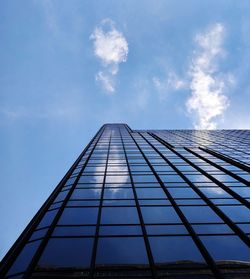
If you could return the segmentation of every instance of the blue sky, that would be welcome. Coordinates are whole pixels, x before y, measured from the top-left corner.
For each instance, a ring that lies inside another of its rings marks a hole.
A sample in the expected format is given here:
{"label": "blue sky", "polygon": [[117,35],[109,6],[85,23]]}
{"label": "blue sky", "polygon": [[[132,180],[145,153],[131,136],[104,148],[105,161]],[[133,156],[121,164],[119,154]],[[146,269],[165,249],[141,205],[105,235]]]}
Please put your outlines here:
{"label": "blue sky", "polygon": [[250,21],[249,17],[250,5],[249,0],[233,1],[228,0],[190,1],[139,1],[129,0],[119,1],[37,0],[29,1],[0,1],[0,98],[1,168],[2,180],[0,188],[1,201],[0,206],[0,258],[4,255],[88,142],[103,123],[110,122],[125,122],[133,128],[167,128],[171,129],[182,128],[186,129],[197,128],[250,128],[249,104],[250,100]]}

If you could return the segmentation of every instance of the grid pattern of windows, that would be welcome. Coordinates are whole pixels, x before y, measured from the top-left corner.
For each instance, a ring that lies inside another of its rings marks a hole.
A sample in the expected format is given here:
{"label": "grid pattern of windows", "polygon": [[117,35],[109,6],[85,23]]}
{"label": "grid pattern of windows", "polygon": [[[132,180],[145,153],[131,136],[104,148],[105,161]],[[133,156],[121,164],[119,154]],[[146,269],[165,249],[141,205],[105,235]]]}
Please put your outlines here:
{"label": "grid pattern of windows", "polygon": [[164,278],[250,278],[250,216],[249,212],[250,190],[250,132],[241,130],[209,131],[164,130],[160,131],[132,131],[126,124],[106,124],[98,132],[11,249],[2,262],[1,272],[4,278]]}

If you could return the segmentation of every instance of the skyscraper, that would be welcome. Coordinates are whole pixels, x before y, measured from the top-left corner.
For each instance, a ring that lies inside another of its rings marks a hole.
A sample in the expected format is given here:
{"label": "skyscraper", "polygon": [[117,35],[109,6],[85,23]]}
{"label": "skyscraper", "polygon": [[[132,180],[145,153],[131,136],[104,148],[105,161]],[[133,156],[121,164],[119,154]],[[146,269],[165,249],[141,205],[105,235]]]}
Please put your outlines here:
{"label": "skyscraper", "polygon": [[97,133],[32,220],[2,261],[0,278],[250,278],[250,251],[249,247],[250,221],[249,207],[250,193],[250,149],[250,131],[238,130],[195,131],[189,130],[131,130],[126,124],[105,124]]}

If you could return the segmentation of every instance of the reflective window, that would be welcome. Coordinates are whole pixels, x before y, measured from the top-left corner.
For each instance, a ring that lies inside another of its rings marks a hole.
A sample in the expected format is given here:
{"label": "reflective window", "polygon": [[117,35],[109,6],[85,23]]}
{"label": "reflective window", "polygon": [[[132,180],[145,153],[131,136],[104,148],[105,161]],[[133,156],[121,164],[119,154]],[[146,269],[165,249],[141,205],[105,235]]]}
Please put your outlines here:
{"label": "reflective window", "polygon": [[201,254],[193,241],[191,237],[185,236],[169,236],[165,237],[161,236],[159,237],[149,237],[150,244],[154,259],[155,263],[163,263],[183,261],[191,261],[196,263],[205,262]]}
{"label": "reflective window", "polygon": [[110,238],[106,237],[104,238],[99,238],[98,243],[96,261],[96,265],[109,264],[120,264],[124,265],[129,264],[148,264],[148,260],[145,246],[144,241],[142,237],[114,237]]}
{"label": "reflective window", "polygon": [[9,275],[25,271],[28,266],[41,242],[42,241],[37,241],[30,243],[26,244],[11,267],[7,275]]}
{"label": "reflective window", "polygon": [[104,192],[104,199],[130,199],[134,198],[133,192],[131,188],[114,188],[110,189],[105,189]]}
{"label": "reflective window", "polygon": [[139,219],[137,211],[138,210],[134,207],[104,207],[103,209],[102,207],[101,219],[101,223],[104,224],[137,224],[139,223]]}
{"label": "reflective window", "polygon": [[75,189],[72,194],[71,197],[71,199],[99,199],[101,194],[101,189]]}
{"label": "reflective window", "polygon": [[230,195],[225,191],[222,188],[218,187],[203,187],[199,189],[201,190],[200,191],[204,193],[208,198],[229,198],[232,196]]}
{"label": "reflective window", "polygon": [[67,195],[69,191],[64,191],[59,193],[54,201],[55,202],[61,201],[64,200]]}
{"label": "reflective window", "polygon": [[166,195],[164,191],[160,188],[137,188],[136,191],[138,198],[152,198],[150,199],[157,198],[166,198]]}
{"label": "reflective window", "polygon": [[199,234],[226,234],[224,233],[232,234],[233,232],[230,228],[230,227],[225,224],[215,224],[217,225],[209,224],[205,224],[203,225],[193,225],[193,227],[196,233]]}
{"label": "reflective window", "polygon": [[88,176],[84,175],[86,176],[81,176],[79,180],[78,179],[78,183],[101,183],[103,182],[103,178],[105,177],[101,176]]}
{"label": "reflective window", "polygon": [[46,229],[42,229],[35,231],[34,232],[30,238],[29,241],[30,241],[44,237],[48,230],[47,227]]}
{"label": "reflective window", "polygon": [[249,209],[244,206],[219,206],[220,209],[231,219],[235,222],[249,222],[250,220],[250,213]]}
{"label": "reflective window", "polygon": [[145,182],[157,182],[157,178],[156,180],[155,176],[151,175],[133,175],[133,180],[135,183],[140,182],[140,183]]}
{"label": "reflective window", "polygon": [[94,235],[96,231],[96,227],[94,226],[58,226],[54,229],[53,234],[53,236],[79,236]]}
{"label": "reflective window", "polygon": [[44,216],[39,224],[37,228],[39,229],[40,228],[45,227],[50,225],[54,219],[58,211],[59,210],[54,210],[46,212]]}
{"label": "reflective window", "polygon": [[236,236],[228,236],[222,235],[224,236],[201,236],[200,238],[204,244],[215,260],[219,261],[222,260],[234,260],[245,261],[249,262],[250,256],[250,249]]}
{"label": "reflective window", "polygon": [[100,235],[141,235],[142,233],[141,227],[139,226],[101,226],[99,231]]}
{"label": "reflective window", "polygon": [[58,269],[62,268],[63,269],[67,269],[67,268],[72,270],[76,269],[89,267],[90,265],[91,256],[93,243],[93,238],[53,238],[49,240],[49,241],[38,263],[37,268],[40,270],[49,268]]}
{"label": "reflective window", "polygon": [[141,207],[142,214],[143,216],[144,222],[149,224],[152,223],[180,223],[181,221],[178,216],[174,209],[172,207],[156,206],[149,206],[147,207]]}
{"label": "reflective window", "polygon": [[97,220],[98,208],[65,208],[58,222],[58,224],[63,225],[67,225],[86,224],[95,224]]}
{"label": "reflective window", "polygon": [[199,198],[199,197],[196,193],[195,191],[190,188],[168,188],[168,190],[174,199],[175,198]]}
{"label": "reflective window", "polygon": [[169,234],[188,234],[187,230],[186,229],[183,225],[147,225],[146,228],[147,234],[152,235]]}
{"label": "reflective window", "polygon": [[201,223],[218,222],[222,222],[222,221],[219,217],[210,207],[206,206],[180,206],[181,209],[188,220],[189,222],[196,223]]}

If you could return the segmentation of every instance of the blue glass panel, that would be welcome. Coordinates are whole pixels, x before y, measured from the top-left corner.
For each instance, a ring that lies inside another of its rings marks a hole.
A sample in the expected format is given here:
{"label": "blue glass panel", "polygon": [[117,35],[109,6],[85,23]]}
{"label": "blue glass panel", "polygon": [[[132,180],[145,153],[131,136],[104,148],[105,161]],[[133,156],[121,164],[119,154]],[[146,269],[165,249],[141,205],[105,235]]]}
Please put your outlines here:
{"label": "blue glass panel", "polygon": [[106,237],[104,238],[99,238],[98,242],[96,262],[97,265],[108,264],[148,264],[148,260],[146,251],[144,241],[142,237],[114,237],[110,238]]}
{"label": "blue glass panel", "polygon": [[190,261],[198,263],[204,262],[204,260],[198,249],[190,236],[161,236],[159,237],[149,237],[150,244],[154,259],[156,263],[161,263],[161,264],[165,263],[183,261]]}
{"label": "blue glass panel", "polygon": [[81,176],[79,180],[78,179],[78,183],[101,183],[103,182],[103,178],[105,177],[101,176],[88,176],[84,175],[86,176]]}
{"label": "blue glass panel", "polygon": [[137,183],[140,182],[140,183],[147,182],[157,182],[157,178],[156,180],[155,176],[151,175],[133,175],[133,181]]}
{"label": "blue glass panel", "polygon": [[84,268],[89,267],[91,258],[93,242],[92,238],[53,238],[49,240],[49,241],[38,263],[37,269],[45,269],[49,268],[60,269],[60,268],[64,269],[66,268],[71,269]]}
{"label": "blue glass panel", "polygon": [[152,235],[169,234],[188,234],[188,233],[184,225],[147,225],[146,228],[147,234]]}
{"label": "blue glass panel", "polygon": [[222,222],[222,221],[219,217],[210,207],[206,206],[180,206],[181,209],[188,220],[189,222],[198,223],[220,222]]}
{"label": "blue glass panel", "polygon": [[54,202],[58,202],[64,200],[67,195],[69,191],[64,191],[59,193],[54,201]]}
{"label": "blue glass panel", "polygon": [[156,200],[152,200],[148,199],[149,200],[138,200],[140,205],[153,205],[151,206],[157,205],[155,206],[160,205],[169,205],[171,204],[169,200],[165,199]]}
{"label": "blue glass panel", "polygon": [[46,229],[42,229],[35,231],[34,231],[29,240],[30,241],[40,238],[44,237],[48,230],[47,227]]}
{"label": "blue glass panel", "polygon": [[59,210],[54,210],[46,212],[44,216],[38,226],[37,229],[48,226],[51,224],[55,217],[58,211]]}
{"label": "blue glass panel", "polygon": [[231,187],[231,191],[232,190],[243,197],[246,198],[250,197],[250,188],[248,187]]}
{"label": "blue glass panel", "polygon": [[72,194],[71,197],[71,199],[99,199],[101,194],[101,189],[75,189]]}
{"label": "blue glass panel", "polygon": [[225,236],[200,236],[200,238],[205,245],[208,250],[216,261],[231,260],[241,261],[245,261],[249,262],[250,260],[250,249],[236,236],[227,236],[223,235]]}
{"label": "blue glass panel", "polygon": [[131,188],[114,188],[110,189],[105,189],[104,194],[104,199],[133,199],[134,197],[133,192]]}
{"label": "blue glass panel", "polygon": [[98,211],[98,208],[65,208],[60,219],[59,218],[58,224],[63,225],[69,225],[84,224],[82,225],[91,224],[96,224]]}
{"label": "blue glass panel", "polygon": [[135,200],[118,200],[112,199],[114,200],[103,200],[103,206],[126,206],[130,205],[135,206]]}
{"label": "blue glass panel", "polygon": [[168,188],[168,190],[174,199],[175,198],[199,198],[199,197],[196,193],[195,191],[190,188]]}
{"label": "blue glass panel", "polygon": [[167,198],[165,192],[160,188],[137,188],[136,191],[138,198]]}
{"label": "blue glass panel", "polygon": [[171,182],[184,182],[184,181],[181,176],[177,175],[160,175],[161,180],[166,183]]}
{"label": "blue glass panel", "polygon": [[217,225],[209,224],[210,225],[206,224],[202,225],[193,225],[193,227],[196,233],[199,234],[225,234],[225,233],[229,234],[233,234],[233,231],[225,224],[215,224]]}
{"label": "blue glass panel", "polygon": [[96,231],[96,227],[94,226],[66,226],[64,227],[60,226],[59,228],[59,226],[55,228],[52,235],[55,236],[84,236],[88,235],[92,236],[94,235]]}
{"label": "blue glass panel", "polygon": [[220,209],[231,219],[235,222],[250,222],[250,212],[248,208],[244,206],[219,206]]}
{"label": "blue glass panel", "polygon": [[35,253],[41,242],[42,241],[36,241],[34,242],[26,244],[11,267],[7,274],[8,275],[9,275],[25,271],[28,266],[30,263]]}
{"label": "blue glass panel", "polygon": [[67,204],[67,206],[98,206],[100,204],[100,200],[87,200],[83,201],[79,200],[75,200],[73,201],[69,200]]}
{"label": "blue glass panel", "polygon": [[141,227],[139,226],[101,226],[100,229],[100,235],[141,235],[142,233]]}
{"label": "blue glass panel", "polygon": [[181,221],[178,216],[174,209],[175,208],[170,207],[158,206],[150,206],[146,207],[141,207],[141,209],[143,217],[145,223],[180,223]]}
{"label": "blue glass panel", "polygon": [[128,176],[125,175],[121,176],[123,175],[119,175],[109,176],[107,174],[105,182],[108,183],[118,183],[122,184],[124,183],[128,183],[132,182],[130,180],[130,176],[126,175]]}
{"label": "blue glass panel", "polygon": [[231,198],[231,194],[230,196],[228,193],[218,186],[219,187],[201,187],[200,190],[202,192],[209,198]]}
{"label": "blue glass panel", "polygon": [[137,211],[138,210],[134,207],[104,207],[103,209],[102,207],[101,219],[101,223],[104,224],[137,224],[139,223],[139,219]]}

